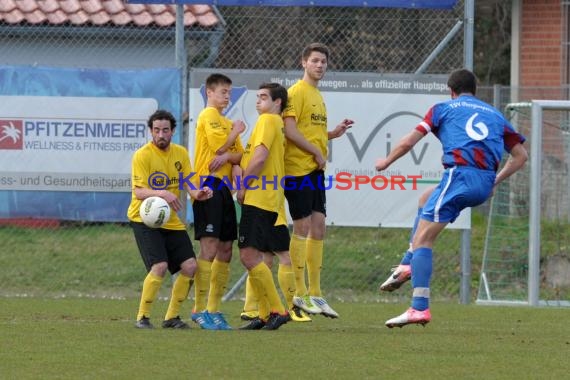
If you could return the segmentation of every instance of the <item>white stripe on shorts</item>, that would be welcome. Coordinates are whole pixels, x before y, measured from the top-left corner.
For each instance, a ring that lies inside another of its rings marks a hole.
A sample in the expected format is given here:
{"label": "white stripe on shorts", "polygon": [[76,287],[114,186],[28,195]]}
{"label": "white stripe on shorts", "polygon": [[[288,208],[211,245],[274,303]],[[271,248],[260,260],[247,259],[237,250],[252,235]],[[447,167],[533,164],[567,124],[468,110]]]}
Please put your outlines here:
{"label": "white stripe on shorts", "polygon": [[453,173],[455,169],[455,167],[453,167],[449,170],[449,174],[447,182],[444,188],[439,196],[435,206],[434,213],[434,222],[439,222],[440,217],[439,216],[439,211],[441,207],[441,204],[448,188],[451,182]]}

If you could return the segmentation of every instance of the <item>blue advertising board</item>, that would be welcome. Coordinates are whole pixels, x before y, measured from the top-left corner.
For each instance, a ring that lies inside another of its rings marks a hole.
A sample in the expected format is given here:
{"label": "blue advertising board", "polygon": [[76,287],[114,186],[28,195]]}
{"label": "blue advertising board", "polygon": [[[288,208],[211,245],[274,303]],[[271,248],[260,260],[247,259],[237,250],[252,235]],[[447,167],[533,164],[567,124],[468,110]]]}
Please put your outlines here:
{"label": "blue advertising board", "polygon": [[[145,120],[158,108],[169,110],[180,120],[181,112],[181,78],[179,70],[173,68],[140,70],[126,70],[84,69],[20,66],[0,66],[0,218],[31,218],[115,222],[124,222],[131,195],[130,167],[132,154],[150,139]],[[177,128],[174,142],[180,142],[181,128]]]}

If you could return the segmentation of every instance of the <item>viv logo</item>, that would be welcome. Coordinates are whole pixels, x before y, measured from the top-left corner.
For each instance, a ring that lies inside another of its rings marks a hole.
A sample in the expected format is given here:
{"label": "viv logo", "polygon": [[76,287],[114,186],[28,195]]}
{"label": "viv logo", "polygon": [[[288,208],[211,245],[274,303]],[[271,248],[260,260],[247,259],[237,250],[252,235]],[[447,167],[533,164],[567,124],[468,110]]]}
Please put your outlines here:
{"label": "viv logo", "polygon": [[0,149],[21,150],[23,149],[23,125],[22,120],[0,120]]}

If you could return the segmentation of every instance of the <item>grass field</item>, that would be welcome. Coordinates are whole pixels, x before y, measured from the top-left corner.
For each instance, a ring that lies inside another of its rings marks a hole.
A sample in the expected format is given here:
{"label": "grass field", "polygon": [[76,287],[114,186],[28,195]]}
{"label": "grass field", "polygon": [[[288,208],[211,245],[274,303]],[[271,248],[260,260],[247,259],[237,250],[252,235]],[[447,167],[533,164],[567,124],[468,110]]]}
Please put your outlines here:
{"label": "grass field", "polygon": [[[0,256],[0,296],[53,297],[138,297],[145,271],[136,246],[131,228],[127,225],[117,224],[103,224],[81,225],[70,224],[54,228],[31,229],[6,226],[0,228],[0,241],[4,242]],[[328,227],[325,243],[325,261],[321,285],[329,297],[347,301],[378,301],[377,286],[387,276],[392,265],[397,264],[406,248],[409,234],[407,229]],[[435,248],[434,261],[435,275],[439,281],[433,283],[433,294],[444,299],[458,300],[459,266],[459,231],[450,229],[442,235]],[[472,245],[474,292],[477,288],[476,284],[485,227],[483,217],[474,216]],[[234,260],[232,260],[230,285],[234,283],[245,271],[239,260],[239,254],[234,243]],[[168,296],[168,288],[161,289],[161,295]],[[398,301],[398,297],[387,297],[392,301]],[[194,242],[195,252],[199,246]]]}
{"label": "grass field", "polygon": [[[418,326],[390,329],[383,326],[384,320],[402,312],[407,305],[372,303],[335,303],[342,318],[333,320],[318,316],[310,323],[290,323],[275,331],[204,331],[192,324],[191,330],[170,331],[159,328],[143,331],[133,328],[133,314],[136,310],[137,300],[0,298],[0,378],[5,379],[253,379],[384,379],[568,379],[570,347],[570,326],[567,322],[569,310],[552,308],[494,307],[435,303],[432,307],[433,321],[425,327]],[[238,327],[241,303],[232,301],[224,305],[231,324]],[[167,306],[165,300],[156,304],[154,321],[157,325]]]}
{"label": "grass field", "polygon": [[[408,285],[390,295],[378,295],[377,286],[386,276],[391,265],[396,264],[406,246],[408,230],[329,227],[325,243],[326,265],[322,280],[326,296],[341,316],[337,321],[318,316],[309,324],[289,323],[277,331],[202,331],[194,325],[190,331],[138,330],[133,326],[145,272],[129,227],[121,224],[69,224],[54,228],[31,229],[8,226],[0,227],[0,284],[0,379],[164,379],[168,378],[243,379],[399,379],[561,379],[569,377],[570,331],[568,309],[458,305],[459,275],[459,232],[445,231],[434,248],[434,278],[432,284],[432,323],[425,327],[417,326],[389,329],[384,326],[385,320],[401,313],[408,307],[410,293]],[[485,232],[485,217],[475,212],[472,219],[472,302],[478,287],[478,277]],[[166,299],[170,291],[170,281],[165,281],[152,314],[154,324],[159,326],[167,306]],[[239,314],[242,304],[239,292],[237,300],[224,303],[223,309],[233,327],[240,326]],[[236,251],[232,266],[231,285],[244,273]],[[183,317],[188,317],[192,299],[183,306]],[[565,235],[568,229],[553,228],[551,234]]]}

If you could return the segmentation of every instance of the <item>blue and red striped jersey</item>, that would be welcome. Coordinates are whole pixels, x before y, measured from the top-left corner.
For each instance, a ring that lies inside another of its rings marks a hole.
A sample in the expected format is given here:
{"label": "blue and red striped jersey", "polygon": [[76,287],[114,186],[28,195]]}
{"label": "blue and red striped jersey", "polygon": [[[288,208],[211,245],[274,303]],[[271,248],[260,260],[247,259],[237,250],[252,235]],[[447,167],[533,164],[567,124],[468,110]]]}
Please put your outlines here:
{"label": "blue and red striped jersey", "polygon": [[495,108],[471,95],[462,95],[456,98],[433,105],[415,129],[424,134],[431,132],[442,142],[443,152],[442,162],[444,167],[463,166],[468,166],[486,170],[497,171],[504,151],[510,152],[511,148],[518,143],[522,143],[526,140],[524,136],[516,132],[507,119]]}

